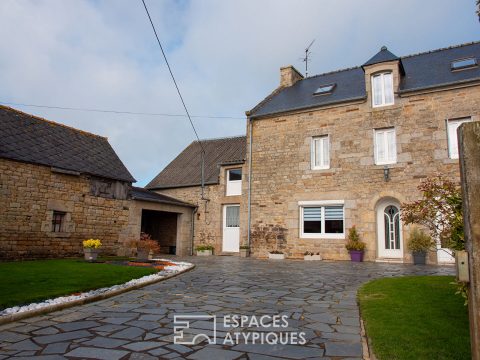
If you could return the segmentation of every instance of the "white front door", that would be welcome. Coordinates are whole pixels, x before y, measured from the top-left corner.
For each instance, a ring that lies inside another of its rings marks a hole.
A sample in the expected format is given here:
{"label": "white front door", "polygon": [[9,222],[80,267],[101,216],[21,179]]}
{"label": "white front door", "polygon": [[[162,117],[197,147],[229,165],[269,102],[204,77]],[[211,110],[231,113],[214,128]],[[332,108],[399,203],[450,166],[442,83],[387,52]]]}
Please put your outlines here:
{"label": "white front door", "polygon": [[378,258],[403,258],[403,253],[402,234],[401,227],[400,210],[397,204],[390,202],[381,202],[377,209],[377,226]]}
{"label": "white front door", "polygon": [[239,226],[240,209],[240,205],[225,205],[223,209],[223,243],[222,250],[225,252],[239,252],[240,229]]}

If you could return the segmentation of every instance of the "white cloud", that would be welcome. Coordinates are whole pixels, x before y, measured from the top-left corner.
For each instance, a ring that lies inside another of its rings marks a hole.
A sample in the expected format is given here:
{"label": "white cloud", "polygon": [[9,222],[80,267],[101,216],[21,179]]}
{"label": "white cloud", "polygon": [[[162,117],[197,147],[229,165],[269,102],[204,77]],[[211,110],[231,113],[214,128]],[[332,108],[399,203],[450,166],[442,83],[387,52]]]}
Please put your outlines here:
{"label": "white cloud", "polygon": [[[310,68],[312,74],[362,64],[385,43],[397,56],[474,40],[478,33],[478,22],[473,1],[384,1],[380,0],[352,1],[285,1],[263,0],[237,1],[223,0],[181,1],[147,1],[150,11],[191,114],[244,116],[244,111],[250,109],[278,85],[279,66],[293,64],[303,71],[303,63],[299,60],[305,47],[312,39],[316,39]],[[128,0],[121,1],[53,0],[36,1],[22,0],[1,0],[0,5],[0,31],[3,35],[0,53],[0,101],[147,112],[184,113],[172,83],[140,1]],[[149,180],[195,138],[186,118],[173,118],[91,113],[41,109],[24,107],[25,111],[108,137],[121,158],[142,185]],[[245,132],[245,119],[195,119],[200,135],[205,138],[241,134]]]}

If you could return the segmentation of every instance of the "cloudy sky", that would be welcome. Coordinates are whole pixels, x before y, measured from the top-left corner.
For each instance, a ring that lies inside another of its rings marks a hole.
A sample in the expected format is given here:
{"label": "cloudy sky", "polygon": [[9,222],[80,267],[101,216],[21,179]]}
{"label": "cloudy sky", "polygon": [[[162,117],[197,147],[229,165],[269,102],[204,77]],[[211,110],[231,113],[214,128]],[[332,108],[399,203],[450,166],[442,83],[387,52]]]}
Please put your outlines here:
{"label": "cloudy sky", "polygon": [[[279,84],[279,67],[291,64],[304,71],[301,59],[305,47],[314,39],[310,68],[310,75],[363,64],[385,44],[394,54],[400,56],[472,41],[480,40],[480,24],[475,13],[475,0],[281,0],[146,0],[172,68],[191,114],[204,117],[193,117],[201,139],[245,134],[245,112],[261,100]],[[183,109],[162,57],[140,0],[0,0],[0,31],[2,38],[0,49],[0,102],[166,114],[183,114]],[[112,145],[140,185],[144,185],[195,138],[186,117],[157,116],[71,111],[14,105],[18,109],[107,137]]]}

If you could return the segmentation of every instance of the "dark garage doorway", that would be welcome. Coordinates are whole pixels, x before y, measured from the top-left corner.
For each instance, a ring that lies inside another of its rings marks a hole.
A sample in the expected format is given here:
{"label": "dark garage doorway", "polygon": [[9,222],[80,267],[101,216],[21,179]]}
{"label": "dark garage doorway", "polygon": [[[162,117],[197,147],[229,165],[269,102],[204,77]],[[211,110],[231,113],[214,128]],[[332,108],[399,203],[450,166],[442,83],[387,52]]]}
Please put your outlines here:
{"label": "dark garage doorway", "polygon": [[152,239],[156,240],[160,246],[160,253],[176,255],[177,237],[177,222],[178,214],[176,213],[142,209],[141,231],[151,235]]}

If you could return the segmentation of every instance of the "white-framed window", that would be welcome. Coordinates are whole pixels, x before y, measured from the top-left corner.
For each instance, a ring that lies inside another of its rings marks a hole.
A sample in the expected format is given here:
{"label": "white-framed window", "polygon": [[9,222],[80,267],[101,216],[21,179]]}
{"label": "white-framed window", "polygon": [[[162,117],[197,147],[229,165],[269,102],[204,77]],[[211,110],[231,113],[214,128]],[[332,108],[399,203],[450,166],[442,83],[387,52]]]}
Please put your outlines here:
{"label": "white-framed window", "polygon": [[345,222],[344,215],[344,201],[299,201],[300,215],[300,238],[307,238],[340,239],[345,239],[345,230],[344,226]]}
{"label": "white-framed window", "polygon": [[242,191],[242,170],[241,168],[237,168],[235,169],[231,169],[227,170],[226,177],[226,195],[228,196],[232,196],[241,195]]}
{"label": "white-framed window", "polygon": [[375,164],[380,165],[388,164],[392,164],[396,163],[397,152],[396,151],[396,137],[395,128],[387,128],[383,129],[374,129],[374,142]]}
{"label": "white-framed window", "polygon": [[393,74],[390,72],[381,73],[372,75],[371,79],[372,87],[372,106],[375,107],[390,105],[394,104],[393,81]]}
{"label": "white-framed window", "polygon": [[326,169],[330,168],[330,151],[329,138],[328,134],[323,136],[313,137],[311,145],[311,169]]}
{"label": "white-framed window", "polygon": [[460,125],[466,122],[472,121],[471,117],[462,118],[447,120],[447,129],[448,147],[449,157],[452,159],[458,159],[459,157],[458,145],[457,130]]}

